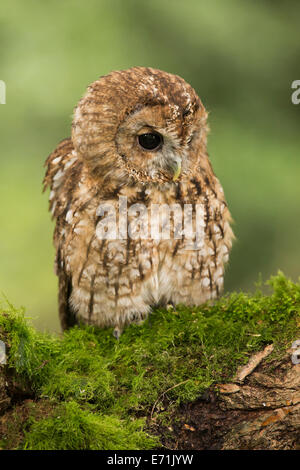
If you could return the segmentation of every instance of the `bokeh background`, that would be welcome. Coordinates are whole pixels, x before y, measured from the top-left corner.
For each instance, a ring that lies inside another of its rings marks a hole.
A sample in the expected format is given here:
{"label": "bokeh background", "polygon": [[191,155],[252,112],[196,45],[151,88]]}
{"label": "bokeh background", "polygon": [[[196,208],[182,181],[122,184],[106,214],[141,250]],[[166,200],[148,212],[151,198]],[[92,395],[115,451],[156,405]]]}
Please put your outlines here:
{"label": "bokeh background", "polygon": [[89,83],[114,69],[125,69],[135,65],[151,66],[181,75],[195,88],[210,113],[209,151],[214,168],[224,187],[226,196],[235,221],[236,240],[226,278],[226,291],[245,289],[251,291],[260,274],[264,280],[279,269],[296,281],[300,273],[300,190],[299,186],[300,174],[300,107],[291,103],[291,83],[300,77],[300,37],[299,28],[300,6],[299,1],[255,0],[248,2],[241,0],[87,0],[53,0],[47,3],[36,0],[2,0],[0,12],[0,79],[7,83],[7,105],[0,105],[0,206],[1,210],[0,243],[0,289],[15,306],[23,305],[37,327],[43,330],[60,330],[57,315],[57,281],[53,271],[54,250],[52,246],[53,223],[48,212],[47,194],[42,195],[43,162],[59,141],[69,135],[73,109]]}

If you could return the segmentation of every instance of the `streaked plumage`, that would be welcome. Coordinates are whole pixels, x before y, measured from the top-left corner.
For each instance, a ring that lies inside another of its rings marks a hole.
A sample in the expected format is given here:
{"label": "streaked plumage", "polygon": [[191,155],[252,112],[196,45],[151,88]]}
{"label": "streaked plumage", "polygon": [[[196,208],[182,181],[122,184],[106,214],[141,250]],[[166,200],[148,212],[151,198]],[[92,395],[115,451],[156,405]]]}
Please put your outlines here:
{"label": "streaked plumage", "polygon": [[[151,68],[136,67],[126,71],[114,72],[96,81],[90,86],[75,110],[71,137],[61,142],[46,161],[47,171],[44,182],[46,187],[50,186],[50,209],[56,221],[54,240],[56,251],[56,270],[59,280],[59,310],[62,327],[67,328],[80,321],[102,327],[113,326],[118,333],[126,324],[144,319],[155,304],[182,303],[194,306],[217,297],[223,288],[224,266],[228,259],[233,237],[230,225],[231,219],[222,188],[212,169],[206,149],[207,113],[196,93],[182,78]],[[119,197],[127,197],[128,205],[143,203],[149,212],[151,204],[185,204],[200,205],[203,209],[202,223],[205,235],[203,247],[197,250],[187,250],[186,239],[155,240],[126,238],[113,240],[99,239],[96,228],[100,220],[98,207],[102,203],[110,203],[118,212]],[[138,142],[138,135],[153,132],[163,137],[162,147],[155,151],[144,150]],[[178,179],[173,177],[176,168]]]}

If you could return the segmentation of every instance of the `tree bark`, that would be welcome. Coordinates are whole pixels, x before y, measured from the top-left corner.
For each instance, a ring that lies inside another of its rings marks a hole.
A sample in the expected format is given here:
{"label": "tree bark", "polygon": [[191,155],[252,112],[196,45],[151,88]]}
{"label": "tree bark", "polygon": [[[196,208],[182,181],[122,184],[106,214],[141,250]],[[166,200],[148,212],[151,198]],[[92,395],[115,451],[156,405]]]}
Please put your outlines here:
{"label": "tree bark", "polygon": [[195,403],[187,405],[182,411],[182,419],[180,429],[175,430],[176,438],[171,447],[179,449],[196,449],[200,450],[209,449],[236,450],[293,450],[300,449],[300,364],[294,364],[291,359],[293,350],[288,350],[280,360],[262,361],[273,349],[268,346],[265,350],[252,357],[247,366],[238,371],[232,382],[215,386],[207,395]]}
{"label": "tree bark", "polygon": [[0,364],[0,416],[8,409],[11,403],[11,400],[8,394],[6,376],[5,378],[4,370],[4,366]]}

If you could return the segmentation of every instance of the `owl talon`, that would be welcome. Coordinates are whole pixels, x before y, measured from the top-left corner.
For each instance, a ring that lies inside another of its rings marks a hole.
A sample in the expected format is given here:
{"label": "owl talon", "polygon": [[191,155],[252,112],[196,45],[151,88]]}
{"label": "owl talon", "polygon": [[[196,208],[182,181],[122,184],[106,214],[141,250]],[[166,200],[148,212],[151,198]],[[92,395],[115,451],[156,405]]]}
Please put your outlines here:
{"label": "owl talon", "polygon": [[113,336],[118,340],[119,340],[121,335],[123,331],[123,330],[118,327],[116,327],[113,332]]}
{"label": "owl talon", "polygon": [[171,303],[169,303],[168,305],[167,303],[166,309],[169,311],[174,311],[175,310],[175,306]]}

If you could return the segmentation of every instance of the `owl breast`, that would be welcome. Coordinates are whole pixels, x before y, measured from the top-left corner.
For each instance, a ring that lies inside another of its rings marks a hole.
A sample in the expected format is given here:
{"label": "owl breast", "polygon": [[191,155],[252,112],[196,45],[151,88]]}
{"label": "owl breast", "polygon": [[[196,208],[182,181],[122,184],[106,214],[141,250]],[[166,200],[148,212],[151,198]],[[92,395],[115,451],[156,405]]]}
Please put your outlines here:
{"label": "owl breast", "polygon": [[[90,192],[82,185],[79,190],[81,195],[88,195],[75,212],[67,211],[64,228],[68,243],[64,245],[63,258],[66,264],[66,270],[72,274],[72,294],[69,300],[78,320],[100,326],[117,326],[121,328],[133,321],[143,320],[148,314],[153,306],[182,303],[188,305],[198,305],[217,296],[223,287],[224,268],[231,245],[232,233],[229,224],[229,213],[225,202],[217,197],[216,191],[205,190],[199,197],[196,190],[191,194],[190,184],[179,183],[161,188],[138,185],[133,188],[122,188],[114,199],[90,198]],[[189,227],[187,222],[191,222],[190,233],[187,233]],[[191,216],[184,218],[186,212]]]}

